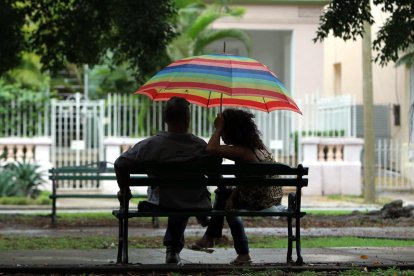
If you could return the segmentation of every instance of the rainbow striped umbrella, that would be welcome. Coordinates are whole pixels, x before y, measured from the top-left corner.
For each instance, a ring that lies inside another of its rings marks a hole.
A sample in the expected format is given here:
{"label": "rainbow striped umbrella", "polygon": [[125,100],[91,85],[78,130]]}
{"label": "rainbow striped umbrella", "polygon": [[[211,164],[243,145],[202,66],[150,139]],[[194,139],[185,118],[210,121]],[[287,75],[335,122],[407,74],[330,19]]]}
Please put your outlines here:
{"label": "rainbow striped umbrella", "polygon": [[268,112],[279,109],[296,111],[294,112],[302,113],[294,101],[288,96],[288,92],[283,84],[274,73],[269,70],[265,65],[251,58],[226,54],[211,54],[191,57],[179,60],[174,62],[159,72],[134,93],[146,95],[154,101],[160,101],[167,100],[174,96],[186,98],[190,102],[206,107],[224,106],[245,107],[256,109]]}

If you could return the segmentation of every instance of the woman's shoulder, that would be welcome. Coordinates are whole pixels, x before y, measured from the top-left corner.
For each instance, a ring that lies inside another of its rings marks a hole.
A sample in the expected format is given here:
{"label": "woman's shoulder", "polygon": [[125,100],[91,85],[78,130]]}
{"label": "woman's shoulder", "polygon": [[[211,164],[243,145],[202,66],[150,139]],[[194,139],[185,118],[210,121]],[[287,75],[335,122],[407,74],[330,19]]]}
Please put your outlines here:
{"label": "woman's shoulder", "polygon": [[260,159],[259,157],[260,162],[273,162],[274,160],[274,158],[271,152],[270,152],[266,149],[257,149],[256,152],[258,152],[260,155]]}

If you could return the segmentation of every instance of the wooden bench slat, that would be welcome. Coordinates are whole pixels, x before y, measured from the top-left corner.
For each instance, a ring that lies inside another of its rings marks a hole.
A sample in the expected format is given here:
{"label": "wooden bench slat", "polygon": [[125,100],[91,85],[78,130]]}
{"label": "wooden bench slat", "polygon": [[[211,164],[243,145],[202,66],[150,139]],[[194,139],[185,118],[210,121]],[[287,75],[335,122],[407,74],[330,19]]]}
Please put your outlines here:
{"label": "wooden bench slat", "polygon": [[299,180],[295,178],[284,179],[280,178],[276,181],[274,179],[240,178],[223,178],[219,179],[203,178],[199,178],[191,179],[193,178],[182,179],[168,178],[168,179],[131,176],[130,186],[162,186],[166,187],[173,186],[195,186],[195,182],[197,186],[236,186],[243,185],[250,186],[248,185],[257,186],[288,186],[295,187],[299,185],[304,188],[308,183],[308,179],[303,179]]}
{"label": "wooden bench slat", "polygon": [[[196,211],[192,210],[186,211],[156,211],[152,212],[130,211],[128,213],[128,218],[137,217],[154,217],[154,216],[158,217],[179,216],[194,216],[195,213],[197,213],[197,216],[260,216],[267,217],[271,216],[280,217],[280,216],[285,217],[295,217],[296,214],[293,210],[280,212],[270,211],[219,211],[220,210],[202,211],[198,210]],[[116,217],[120,218],[123,216],[123,212],[115,210],[111,213]],[[299,212],[301,218],[307,213],[305,212]]]}
{"label": "wooden bench slat", "polygon": [[211,165],[187,164],[167,163],[162,165],[158,164],[142,164],[129,173],[134,174],[155,174],[159,175],[162,174],[173,175],[179,172],[210,174],[232,175],[236,174],[253,173],[261,175],[269,175],[273,174],[278,175],[308,175],[308,168],[301,167],[291,167],[287,165],[278,163],[255,163],[231,164]]}
{"label": "wooden bench slat", "polygon": [[[54,195],[52,194],[48,197],[52,199],[55,198],[117,198],[117,195],[115,194],[56,194]],[[148,196],[145,194],[133,194],[132,197],[135,198],[145,198]]]}

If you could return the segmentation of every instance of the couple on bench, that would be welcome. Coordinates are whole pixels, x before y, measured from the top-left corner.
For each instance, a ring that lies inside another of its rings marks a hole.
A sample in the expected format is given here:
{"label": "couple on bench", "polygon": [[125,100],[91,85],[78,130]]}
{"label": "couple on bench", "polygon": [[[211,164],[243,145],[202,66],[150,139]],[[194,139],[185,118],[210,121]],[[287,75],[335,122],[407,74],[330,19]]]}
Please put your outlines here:
{"label": "couple on bench", "polygon": [[[164,120],[167,125],[167,131],[162,131],[157,134],[138,143],[119,157],[115,163],[115,171],[120,190],[118,194],[119,199],[125,194],[130,197],[131,192],[128,186],[122,183],[128,183],[129,175],[133,168],[147,162],[171,162],[192,163],[196,162],[215,163],[221,163],[223,157],[238,162],[274,162],[272,155],[263,143],[256,125],[253,120],[254,115],[246,111],[234,109],[227,109],[216,117],[214,122],[215,130],[208,143],[193,134],[188,133],[190,122],[190,113],[189,102],[183,98],[173,97],[166,104],[164,111]],[[222,210],[244,209],[253,210],[262,210],[281,203],[282,193],[281,187],[248,187],[240,186],[236,188],[226,187],[220,187],[215,190],[216,195],[213,209]],[[211,209],[210,194],[206,187],[148,187],[148,205],[174,209]],[[168,216],[168,223],[163,243],[166,248],[166,263],[177,263],[181,262],[179,254],[184,246],[184,233],[188,220],[187,216]],[[242,218],[234,216],[225,217],[231,230],[237,256],[231,264],[248,264],[252,262],[249,253],[248,240],[244,230]],[[214,241],[221,236],[224,221],[224,217],[212,217],[208,222],[208,218],[197,218],[204,224],[208,224],[207,229],[203,237],[189,248],[199,250],[214,246]],[[225,144],[220,146],[220,136]],[[247,175],[241,175],[235,177],[250,177]],[[146,206],[141,204],[141,208]]]}

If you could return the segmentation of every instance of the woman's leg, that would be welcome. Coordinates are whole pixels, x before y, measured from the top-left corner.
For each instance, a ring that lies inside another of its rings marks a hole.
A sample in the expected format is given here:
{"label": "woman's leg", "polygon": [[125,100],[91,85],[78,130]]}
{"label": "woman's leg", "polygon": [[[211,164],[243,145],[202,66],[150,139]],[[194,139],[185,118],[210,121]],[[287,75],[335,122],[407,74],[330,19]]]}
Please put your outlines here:
{"label": "woman's leg", "polygon": [[[212,216],[210,220],[205,233],[201,239],[195,242],[196,243],[189,248],[195,249],[206,248],[214,246],[214,239],[221,238],[222,234],[222,231],[224,223],[224,216]],[[214,210],[224,210],[225,208],[226,202],[231,193],[231,190],[224,187],[218,187],[215,192],[216,195],[213,207]]]}
{"label": "woman's leg", "polygon": [[226,218],[231,231],[231,232],[233,239],[234,247],[238,255],[248,255],[249,253],[248,239],[244,229],[242,218],[237,216],[227,216]]}

